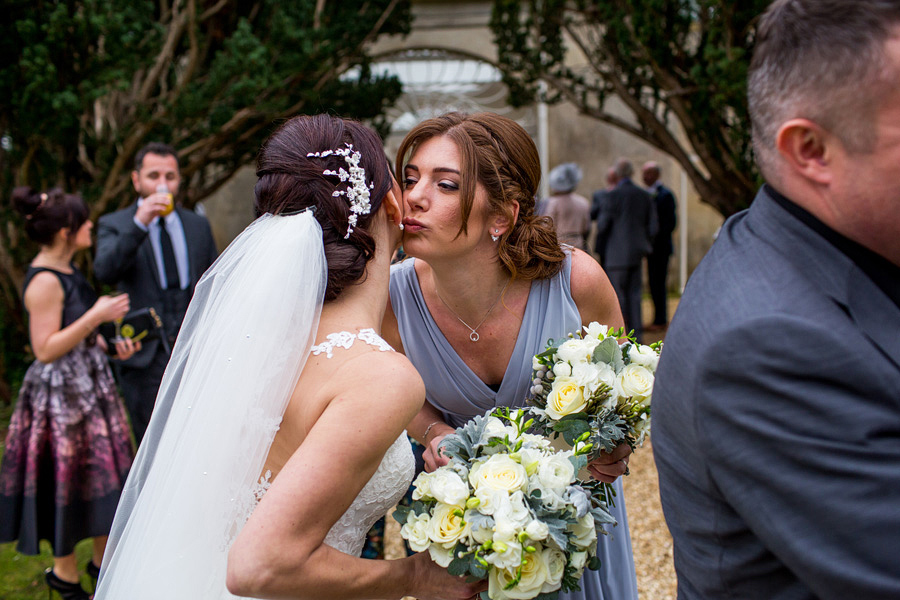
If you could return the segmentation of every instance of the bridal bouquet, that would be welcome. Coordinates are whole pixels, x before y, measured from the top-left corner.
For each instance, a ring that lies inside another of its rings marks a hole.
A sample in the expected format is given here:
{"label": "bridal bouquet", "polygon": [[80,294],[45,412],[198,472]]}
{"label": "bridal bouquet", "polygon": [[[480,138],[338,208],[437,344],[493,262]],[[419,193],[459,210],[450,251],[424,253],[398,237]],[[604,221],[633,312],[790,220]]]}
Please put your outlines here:
{"label": "bridal bouquet", "polygon": [[393,515],[401,524],[401,534],[416,552],[428,550],[433,560],[454,574],[489,580],[488,598],[494,600],[542,598],[548,600],[556,597],[559,591],[579,590],[578,581],[585,568],[599,569],[596,548],[598,534],[606,534],[601,525],[615,522],[603,505],[599,482],[578,482],[576,473],[587,464],[584,445],[577,443],[572,450],[555,450],[547,437],[527,433],[533,422],[526,411],[501,408],[475,418],[444,439],[441,450],[451,461],[433,472],[420,474],[415,480],[412,507],[400,507]]}
{"label": "bridal bouquet", "polygon": [[[533,384],[529,401],[537,430],[545,435],[561,435],[569,445],[584,444],[590,459],[595,458],[601,451],[610,452],[623,441],[634,448],[641,444],[650,427],[651,400],[655,373],[663,343],[657,342],[649,346],[640,344],[622,329],[611,330],[606,326],[593,322],[584,328],[584,333],[575,333],[562,340],[550,341],[547,348],[533,358]],[[626,339],[620,345],[618,338]]]}

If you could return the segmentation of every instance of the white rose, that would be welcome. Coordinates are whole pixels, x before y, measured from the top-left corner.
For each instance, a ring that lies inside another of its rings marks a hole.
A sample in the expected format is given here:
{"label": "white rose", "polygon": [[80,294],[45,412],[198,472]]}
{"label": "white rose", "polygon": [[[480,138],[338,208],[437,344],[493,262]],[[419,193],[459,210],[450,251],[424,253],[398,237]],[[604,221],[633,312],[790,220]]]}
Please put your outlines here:
{"label": "white rose", "polygon": [[453,560],[452,549],[447,549],[440,545],[434,544],[428,548],[431,557],[433,561],[443,568],[447,568]]}
{"label": "white rose", "polygon": [[580,552],[573,552],[570,556],[569,564],[575,569],[576,575],[581,573],[582,569],[583,570],[587,560],[587,552],[582,551]]}
{"label": "white rose", "polygon": [[560,452],[543,457],[539,465],[537,473],[540,486],[542,490],[552,490],[560,495],[564,494],[568,487],[575,477],[575,469],[568,457],[568,453]]}
{"label": "white rose", "polygon": [[476,492],[482,487],[509,492],[522,489],[527,483],[528,477],[524,467],[505,454],[497,454],[492,456],[486,461],[473,467],[469,475],[469,480]]}
{"label": "white rose", "polygon": [[400,532],[402,537],[407,540],[411,548],[416,552],[421,552],[427,549],[430,544],[430,539],[428,535],[428,526],[430,518],[426,512],[419,515],[410,512],[407,517],[407,521],[401,528]]}
{"label": "white rose", "polygon": [[570,538],[570,542],[580,548],[585,549],[589,548],[596,540],[596,530],[593,517],[589,512],[583,517],[568,525],[567,529],[574,535],[574,539]]}
{"label": "white rose", "polygon": [[548,593],[560,589],[561,585],[561,581],[564,574],[567,559],[564,552],[555,548],[545,548],[542,552],[543,556],[543,560],[547,567],[547,579],[541,590],[542,593]]}
{"label": "white rose", "polygon": [[430,482],[431,497],[439,502],[450,505],[460,506],[464,505],[469,496],[469,488],[465,481],[455,472],[447,468],[440,468],[433,472]]}
{"label": "white rose", "polygon": [[586,338],[590,337],[598,340],[602,340],[606,338],[608,333],[608,326],[602,325],[595,321],[586,326],[583,327]]}
{"label": "white rose", "polygon": [[648,368],[651,372],[655,372],[659,361],[659,354],[649,346],[643,345],[633,345],[629,350],[629,356],[631,363],[640,365]]}
{"label": "white rose", "polygon": [[438,502],[433,509],[431,518],[428,524],[427,531],[429,538],[434,542],[443,546],[451,550],[460,538],[469,534],[470,526],[460,515],[456,514],[457,511],[464,512],[461,507]]}
{"label": "white rose", "polygon": [[491,438],[497,437],[502,439],[506,436],[508,432],[507,428],[499,418],[493,417],[488,417],[485,421],[485,426],[478,443],[482,445],[487,444]]}
{"label": "white rose", "polygon": [[624,397],[631,397],[637,399],[645,399],[651,397],[654,383],[654,376],[646,367],[633,363],[626,366],[618,375],[615,386],[619,396]]}
{"label": "white rose", "polygon": [[502,498],[499,503],[493,514],[495,521],[509,526],[518,530],[524,528],[527,523],[532,519],[531,514],[524,502],[524,496],[521,491],[517,491],[512,494]]}
{"label": "white rose", "polygon": [[477,510],[483,514],[488,515],[493,515],[502,506],[502,502],[507,499],[509,494],[506,491],[493,489],[483,485],[481,488],[474,491],[474,496],[479,502]]}
{"label": "white rose", "polygon": [[412,496],[413,500],[418,500],[424,497],[432,497],[432,493],[430,483],[432,477],[432,473],[427,473],[423,471],[416,478],[413,482],[414,489]]}
{"label": "white rose", "polygon": [[571,366],[566,362],[558,362],[553,367],[553,372],[556,377],[567,377],[571,375]]}
{"label": "white rose", "polygon": [[584,396],[583,389],[574,378],[564,376],[560,376],[554,380],[549,394],[547,400],[547,404],[545,410],[547,415],[554,420],[558,420],[564,416],[582,411],[587,405],[587,401]]}
{"label": "white rose", "polygon": [[561,360],[565,361],[574,366],[578,363],[590,362],[594,349],[597,344],[597,340],[575,338],[568,340],[559,346],[557,350],[557,357]]}
{"label": "white rose", "polygon": [[545,539],[549,534],[549,527],[544,522],[537,520],[533,520],[525,527],[525,533],[528,535],[529,539],[541,541]]}
{"label": "white rose", "polygon": [[518,583],[511,589],[504,588],[515,579],[517,569],[492,569],[489,576],[489,594],[492,599],[496,600],[501,597],[497,595],[498,590],[502,595],[502,597],[517,600],[529,600],[539,594],[547,580],[548,574],[548,568],[542,552],[539,548],[537,552],[528,552],[522,560],[521,577]]}

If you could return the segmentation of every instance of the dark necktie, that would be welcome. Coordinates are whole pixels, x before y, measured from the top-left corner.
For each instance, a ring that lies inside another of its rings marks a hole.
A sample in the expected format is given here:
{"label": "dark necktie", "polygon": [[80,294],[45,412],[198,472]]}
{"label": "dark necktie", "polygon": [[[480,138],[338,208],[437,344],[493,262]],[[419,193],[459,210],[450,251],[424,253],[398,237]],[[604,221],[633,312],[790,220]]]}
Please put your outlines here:
{"label": "dark necktie", "polygon": [[164,272],[166,277],[166,285],[167,289],[180,289],[180,281],[175,254],[171,239],[167,231],[164,218],[160,217],[158,221],[160,230],[160,242],[161,246]]}

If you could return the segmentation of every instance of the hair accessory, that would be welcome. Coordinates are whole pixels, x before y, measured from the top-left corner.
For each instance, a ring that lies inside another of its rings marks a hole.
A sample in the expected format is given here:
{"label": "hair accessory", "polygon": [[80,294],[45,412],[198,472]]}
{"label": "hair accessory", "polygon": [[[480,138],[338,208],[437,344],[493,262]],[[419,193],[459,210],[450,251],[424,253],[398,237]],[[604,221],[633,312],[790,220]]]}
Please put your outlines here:
{"label": "hair accessory", "polygon": [[349,180],[350,184],[346,190],[335,190],[332,195],[334,197],[345,195],[350,205],[351,214],[348,219],[348,229],[343,239],[348,239],[357,223],[358,215],[371,213],[370,190],[374,188],[374,184],[366,186],[365,170],[359,164],[361,156],[359,151],[354,151],[351,143],[345,143],[346,148],[310,153],[306,157],[318,157],[322,158],[334,155],[342,155],[349,168],[349,172],[342,167],[337,171],[326,169],[322,174],[336,176],[343,182]]}

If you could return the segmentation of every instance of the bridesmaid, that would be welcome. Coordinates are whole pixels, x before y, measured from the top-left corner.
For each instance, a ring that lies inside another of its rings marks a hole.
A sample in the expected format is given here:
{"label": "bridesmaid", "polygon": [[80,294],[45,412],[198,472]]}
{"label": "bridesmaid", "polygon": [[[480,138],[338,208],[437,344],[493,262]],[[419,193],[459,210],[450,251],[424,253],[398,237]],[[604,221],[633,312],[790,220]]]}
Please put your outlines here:
{"label": "bridesmaid", "polygon": [[[18,539],[17,549],[24,554],[39,554],[39,540],[49,539],[53,552],[53,567],[45,572],[46,583],[65,600],[87,600],[89,596],[80,585],[74,547],[79,540],[93,537],[93,555],[86,572],[96,579],[116,507],[133,455],[129,426],[107,359],[105,343],[96,329],[99,324],[125,316],[129,308],[128,295],[97,297],[89,283],[71,262],[76,252],[90,247],[92,222],[88,218],[88,207],[80,197],[55,190],[40,193],[24,186],[13,191],[14,206],[26,217],[25,233],[41,247],[27,270],[24,285],[24,303],[28,314],[31,346],[36,358],[26,373],[10,423],[0,474],[0,543]],[[117,358],[128,359],[140,346],[128,339],[116,344]]]}
{"label": "bridesmaid", "polygon": [[[594,320],[617,328],[624,324],[615,292],[598,263],[580,250],[559,243],[549,218],[534,215],[534,200],[541,174],[537,149],[525,130],[512,120],[492,113],[472,114],[450,113],[422,122],[407,135],[399,148],[396,164],[406,206],[403,250],[413,259],[394,266],[391,277],[391,300],[383,333],[391,345],[404,351],[426,382],[426,403],[407,431],[426,447],[424,459],[429,470],[447,461],[436,452],[443,437],[468,420],[492,407],[523,405],[531,383],[532,356],[542,351],[549,338],[560,338]],[[586,571],[581,583],[582,591],[568,594],[570,600],[620,600],[637,598],[635,572],[620,475],[625,472],[630,449],[624,445],[590,465],[591,473],[600,480],[614,483],[618,495],[612,513],[619,524],[599,540],[598,555],[602,562],[600,571]]]}

